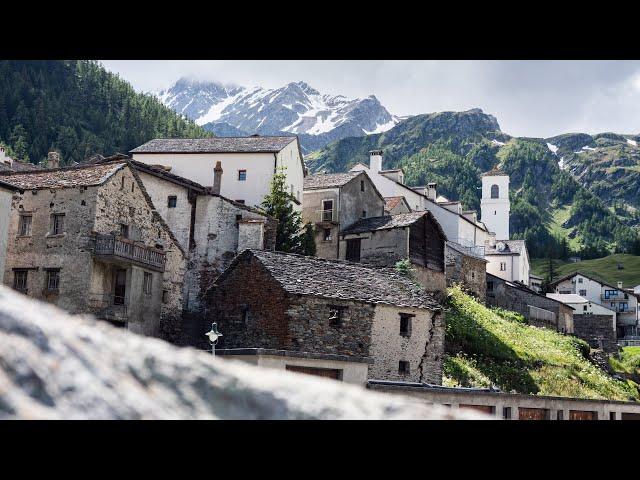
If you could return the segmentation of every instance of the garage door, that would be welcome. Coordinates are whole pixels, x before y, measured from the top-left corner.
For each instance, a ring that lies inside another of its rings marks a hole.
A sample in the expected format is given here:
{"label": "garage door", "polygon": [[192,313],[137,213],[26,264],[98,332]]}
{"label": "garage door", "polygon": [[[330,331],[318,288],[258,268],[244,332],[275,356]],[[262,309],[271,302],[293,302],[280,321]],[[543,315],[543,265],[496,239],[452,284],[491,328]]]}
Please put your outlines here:
{"label": "garage door", "polygon": [[628,413],[622,412],[621,415],[621,419],[624,420],[640,420],[640,413]]}
{"label": "garage door", "polygon": [[477,405],[465,404],[460,404],[458,408],[465,409],[475,410],[489,414],[493,414],[494,412],[494,407],[492,406]]}
{"label": "garage door", "polygon": [[549,409],[531,408],[527,408],[519,407],[518,412],[519,410],[519,420],[545,420],[549,419]]}
{"label": "garage door", "polygon": [[597,412],[593,411],[588,411],[570,410],[569,420],[597,420]]}
{"label": "garage door", "polygon": [[302,366],[286,365],[286,370],[301,373],[323,377],[329,378],[337,380],[342,380],[342,369],[333,369],[310,367]]}

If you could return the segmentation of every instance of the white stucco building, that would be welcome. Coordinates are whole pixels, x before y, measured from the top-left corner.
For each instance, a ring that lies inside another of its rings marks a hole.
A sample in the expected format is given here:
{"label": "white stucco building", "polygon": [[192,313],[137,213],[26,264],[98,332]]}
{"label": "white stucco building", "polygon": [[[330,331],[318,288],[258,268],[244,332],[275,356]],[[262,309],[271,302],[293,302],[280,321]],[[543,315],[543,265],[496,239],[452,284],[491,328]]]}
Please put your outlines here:
{"label": "white stucco building", "polygon": [[131,153],[134,160],[151,165],[162,165],[172,173],[198,183],[206,187],[213,186],[215,164],[220,161],[225,174],[225,181],[219,194],[225,197],[248,206],[259,206],[270,187],[270,182],[275,172],[284,167],[290,192],[296,201],[299,209],[301,204],[305,171],[304,163],[297,136],[259,136],[247,137],[223,137],[192,139],[154,139],[134,149]]}
{"label": "white stucco building", "polygon": [[463,211],[460,202],[450,202],[446,198],[437,196],[437,184],[432,183],[425,187],[410,187],[404,184],[404,173],[401,169],[387,170],[382,169],[383,156],[381,150],[372,150],[370,154],[370,162],[369,167],[359,162],[350,171],[365,171],[383,197],[404,197],[409,208],[414,211],[430,211],[439,223],[448,239],[465,247],[483,247],[489,238],[489,232],[483,223],[477,220],[476,211]]}
{"label": "white stucco building", "polygon": [[485,259],[488,261],[487,266],[487,272],[511,282],[518,282],[526,285],[530,285],[530,263],[527,248],[524,240],[501,240],[492,245],[492,241],[485,249]]}

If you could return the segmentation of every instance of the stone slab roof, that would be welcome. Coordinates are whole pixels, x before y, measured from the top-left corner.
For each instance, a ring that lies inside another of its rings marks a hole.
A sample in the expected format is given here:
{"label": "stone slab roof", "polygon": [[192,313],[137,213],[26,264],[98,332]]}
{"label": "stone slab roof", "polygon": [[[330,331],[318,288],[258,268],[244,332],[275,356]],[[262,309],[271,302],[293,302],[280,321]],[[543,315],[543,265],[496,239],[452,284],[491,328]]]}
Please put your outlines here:
{"label": "stone slab roof", "polygon": [[346,184],[359,175],[363,174],[362,170],[357,172],[336,173],[330,174],[320,174],[308,176],[304,179],[304,190],[309,190],[329,188],[337,188]]}
{"label": "stone slab roof", "polygon": [[9,184],[24,190],[50,189],[100,185],[127,164],[123,162],[85,165],[78,167],[67,167],[55,169],[38,170],[31,172],[15,172],[0,176],[1,180]]}
{"label": "stone slab roof", "polygon": [[43,168],[35,164],[14,160],[11,165],[4,163],[0,163],[0,173],[10,172],[22,172],[43,170]]}
{"label": "stone slab roof", "polygon": [[284,289],[291,294],[316,296],[346,300],[352,300],[370,303],[437,310],[442,309],[432,295],[392,269],[372,267],[357,263],[292,254],[259,250],[246,250],[237,256],[229,267],[215,282],[219,283],[233,269],[235,264],[249,256],[254,257]]}
{"label": "stone slab roof", "polygon": [[346,235],[362,233],[371,231],[405,227],[412,225],[428,212],[426,211],[417,211],[419,212],[402,213],[394,215],[388,215],[376,217],[364,218],[359,220],[339,233]]}
{"label": "stone slab roof", "polygon": [[130,151],[130,153],[276,153],[280,151],[292,142],[296,140],[297,136],[251,136],[249,137],[221,137],[190,139],[154,139]]}
{"label": "stone slab roof", "polygon": [[494,167],[489,171],[482,173],[481,177],[488,176],[507,176],[509,175],[498,167]]}
{"label": "stone slab roof", "polygon": [[[486,246],[485,249],[485,255],[509,255],[518,254],[522,252],[526,247],[525,240],[497,240],[496,243],[496,247]],[[499,243],[504,243],[508,248],[502,251],[500,251],[496,248]]]}

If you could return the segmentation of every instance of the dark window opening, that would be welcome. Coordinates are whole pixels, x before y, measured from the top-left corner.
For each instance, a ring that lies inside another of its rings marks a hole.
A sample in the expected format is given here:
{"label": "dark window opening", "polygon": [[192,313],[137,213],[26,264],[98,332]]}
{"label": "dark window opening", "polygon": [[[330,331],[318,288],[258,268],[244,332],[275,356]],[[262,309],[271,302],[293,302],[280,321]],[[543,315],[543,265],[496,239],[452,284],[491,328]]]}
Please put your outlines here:
{"label": "dark window opening", "polygon": [[408,375],[410,372],[410,365],[408,361],[401,361],[403,360],[399,361],[398,373],[401,375]]}
{"label": "dark window opening", "polygon": [[50,269],[46,271],[46,287],[48,291],[58,291],[59,289],[60,273],[60,269]]}
{"label": "dark window opening", "polygon": [[32,215],[21,215],[20,218],[19,231],[19,235],[22,236],[31,236]]}
{"label": "dark window opening", "polygon": [[125,180],[124,175],[121,179],[121,184],[120,189],[123,190],[125,185]]}
{"label": "dark window opening", "polygon": [[364,180],[361,180],[360,183],[360,188],[361,192],[364,192],[365,190],[365,184]]}
{"label": "dark window opening", "polygon": [[362,213],[362,218],[366,218],[367,214],[366,210],[363,210]]}
{"label": "dark window opening", "polygon": [[168,208],[176,208],[177,204],[177,196],[175,196],[171,195],[173,196],[168,196]]}
{"label": "dark window opening", "polygon": [[347,308],[343,306],[339,306],[331,305],[329,307],[329,325],[336,327],[341,327],[343,324],[343,311]]}
{"label": "dark window opening", "polygon": [[125,305],[126,289],[126,281],[127,271],[123,269],[119,269],[115,272],[114,291],[114,305]]}
{"label": "dark window opening", "polygon": [[53,214],[52,217],[51,235],[60,235],[64,233],[64,220],[65,214]]}
{"label": "dark window opening", "polygon": [[346,254],[346,261],[358,262],[360,261],[361,243],[361,239],[351,239],[347,241]]}
{"label": "dark window opening", "polygon": [[413,315],[405,314],[400,314],[400,335],[408,337],[411,336],[411,319]]}
{"label": "dark window opening", "polygon": [[143,288],[144,294],[149,295],[152,293],[152,274],[147,272],[144,272],[144,277]]}
{"label": "dark window opening", "polygon": [[247,171],[245,170],[239,170],[238,173],[238,181],[246,181],[247,173]]}
{"label": "dark window opening", "polygon": [[333,220],[333,200],[324,200],[322,203],[322,216],[321,220],[327,222],[329,222]]}
{"label": "dark window opening", "polygon": [[27,291],[27,278],[28,270],[14,270],[14,279],[13,288],[24,293],[28,292]]}
{"label": "dark window opening", "polygon": [[129,226],[126,224],[120,224],[120,235],[121,237],[126,239],[129,238]]}
{"label": "dark window opening", "polygon": [[162,303],[167,303],[168,301],[168,297],[169,293],[168,290],[163,290],[162,293]]}
{"label": "dark window opening", "polygon": [[247,306],[243,306],[242,309],[242,322],[244,326],[248,325],[249,319],[249,309]]}
{"label": "dark window opening", "polygon": [[331,229],[329,228],[325,228],[324,231],[323,236],[323,240],[326,241],[330,241],[332,240],[331,233]]}
{"label": "dark window opening", "polygon": [[495,184],[491,186],[491,198],[499,198],[499,186]]}
{"label": "dark window opening", "polygon": [[616,413],[614,412],[609,412],[609,420],[616,420]]}
{"label": "dark window opening", "polygon": [[503,419],[507,420],[510,419],[511,419],[511,407],[504,407],[503,410]]}
{"label": "dark window opening", "polygon": [[494,288],[494,282],[492,281],[487,281],[487,291],[488,291],[492,292]]}

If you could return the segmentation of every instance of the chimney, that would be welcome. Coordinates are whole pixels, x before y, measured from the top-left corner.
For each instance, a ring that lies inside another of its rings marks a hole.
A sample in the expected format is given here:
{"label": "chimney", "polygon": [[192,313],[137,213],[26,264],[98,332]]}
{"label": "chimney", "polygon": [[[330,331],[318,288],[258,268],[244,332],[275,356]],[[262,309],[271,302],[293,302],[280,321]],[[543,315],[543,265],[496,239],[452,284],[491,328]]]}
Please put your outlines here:
{"label": "chimney", "polygon": [[428,183],[426,191],[426,197],[435,202],[437,197],[437,183]]}
{"label": "chimney", "polygon": [[489,237],[487,241],[490,247],[494,248],[496,244],[496,234],[493,232],[489,232]]}
{"label": "chimney", "polygon": [[47,168],[53,169],[54,168],[59,168],[60,166],[60,154],[54,151],[50,151],[49,153],[48,151],[47,162]]}
{"label": "chimney", "polygon": [[617,287],[618,289],[622,289],[623,287],[623,283],[622,281],[618,281],[617,283]]}
{"label": "chimney", "polygon": [[216,165],[214,169],[214,174],[213,193],[219,195],[221,190],[221,180],[223,172],[223,170],[221,166],[221,161],[217,161]]}
{"label": "chimney", "polygon": [[370,170],[376,173],[381,171],[382,169],[383,154],[382,150],[372,150],[369,152],[370,156],[370,162],[369,166]]}
{"label": "chimney", "polygon": [[12,159],[6,155],[6,151],[4,146],[0,146],[0,163],[2,163],[8,165],[12,165]]}

